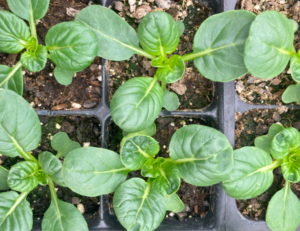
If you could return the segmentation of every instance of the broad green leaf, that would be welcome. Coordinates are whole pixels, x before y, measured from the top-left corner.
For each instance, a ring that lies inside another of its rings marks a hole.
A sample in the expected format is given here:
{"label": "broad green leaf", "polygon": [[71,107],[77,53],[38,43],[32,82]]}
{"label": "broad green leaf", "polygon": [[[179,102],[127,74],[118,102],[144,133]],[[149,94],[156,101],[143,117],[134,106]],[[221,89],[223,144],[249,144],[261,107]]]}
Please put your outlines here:
{"label": "broad green leaf", "polygon": [[270,150],[273,158],[277,160],[282,159],[286,156],[292,151],[300,146],[300,132],[296,129],[292,127],[288,127],[290,128],[286,128],[277,134],[273,139]]}
{"label": "broad green leaf", "polygon": [[41,166],[43,170],[46,175],[50,175],[50,176],[62,169],[62,165],[59,159],[56,157],[51,153],[47,151],[46,151],[44,152],[43,152],[38,155],[38,159]]}
{"label": "broad green leaf", "polygon": [[63,173],[63,168],[61,168],[58,172],[54,173],[51,177],[52,180],[57,184],[64,187],[67,187],[66,183],[64,182]]}
{"label": "broad green leaf", "polygon": [[22,18],[30,22],[31,21],[35,21],[44,17],[48,9],[50,0],[7,0],[9,7],[13,13]]}
{"label": "broad green leaf", "polygon": [[12,68],[8,67],[9,66],[0,65],[0,88],[8,89],[13,91],[17,93],[21,96],[23,95],[23,82],[22,65],[23,64],[19,63],[17,65]]}
{"label": "broad green leaf", "polygon": [[138,37],[134,29],[122,18],[117,14],[110,9],[99,5],[93,5],[88,7],[87,7],[80,11],[75,20],[83,23],[93,31],[97,37],[99,48],[97,51],[97,55],[103,58],[110,60],[119,61],[129,59],[132,55],[137,53],[140,50]]}
{"label": "broad green leaf", "polygon": [[283,159],[283,163],[281,165],[282,173],[285,179],[293,183],[296,183],[300,181],[300,151],[299,149],[294,151],[288,155]]}
{"label": "broad green leaf", "polygon": [[299,104],[300,104],[300,83],[295,83],[297,84],[290,85],[284,92],[282,96],[282,101],[285,103],[290,103],[295,102]]}
{"label": "broad green leaf", "polygon": [[139,178],[132,178],[119,186],[116,191],[114,195],[113,202],[113,206],[117,217],[121,224],[129,231],[144,231],[155,230],[159,226],[163,219],[165,215],[166,211],[166,204],[164,196],[151,187],[151,185],[147,183],[143,180]]}
{"label": "broad green leaf", "polygon": [[65,157],[72,151],[76,149],[81,147],[79,143],[71,140],[65,132],[60,132],[56,134],[55,134],[52,139],[51,142],[51,147],[55,150],[57,151],[57,155],[56,155],[58,158],[63,156],[64,157]]}
{"label": "broad green leaf", "polygon": [[184,62],[181,58],[181,57],[177,55],[173,55],[170,59],[164,61],[164,67],[160,68],[158,68],[155,75],[157,76],[159,80],[168,83],[173,83],[181,79],[185,71],[185,66]]}
{"label": "broad green leaf", "polygon": [[298,22],[292,19],[289,19],[290,22],[292,26],[294,33],[296,33],[297,32],[299,27]]}
{"label": "broad green leaf", "polygon": [[179,197],[176,193],[172,194],[171,196],[165,195],[166,205],[167,212],[168,211],[172,211],[170,212],[178,213],[183,211],[185,207],[183,203]]}
{"label": "broad green leaf", "polygon": [[97,54],[98,46],[97,39],[93,31],[80,22],[68,21],[70,22],[66,22],[60,23],[52,27],[47,33],[45,42],[47,46],[46,48],[50,53],[50,57],[53,62],[58,66],[65,70],[74,71],[80,71],[88,67],[92,62]]}
{"label": "broad green leaf", "polygon": [[255,18],[255,14],[242,10],[237,11],[227,11],[210,17],[202,23],[194,38],[194,43],[193,47],[194,53],[186,55],[185,61],[195,59],[194,63],[203,76],[213,81],[226,82],[236,79],[244,75],[248,72],[245,66],[243,57],[244,53],[244,45],[249,33],[249,29],[251,24]]}
{"label": "broad green leaf", "polygon": [[158,159],[148,159],[143,166],[141,170],[141,172],[142,176],[147,177],[153,178],[157,178],[160,174],[160,167],[165,161],[165,159],[161,157],[156,158]]}
{"label": "broad green leaf", "polygon": [[62,84],[63,85],[68,85],[72,83],[73,77],[76,72],[72,71],[65,70],[58,66],[56,66],[54,70],[54,76],[58,83]]}
{"label": "broad green leaf", "polygon": [[[153,136],[155,135],[156,131],[156,126],[155,122],[153,123],[148,127],[141,131],[136,132],[136,134],[140,135]],[[123,136],[126,136],[130,134],[131,133],[129,133],[125,131],[123,131]]]}
{"label": "broad green leaf", "polygon": [[6,156],[13,157],[20,155],[24,157],[27,156],[26,152],[30,151],[38,147],[39,142],[41,138],[41,128],[39,119],[35,111],[27,101],[17,94],[9,90],[1,89],[0,90],[0,153]]}
{"label": "broad green leaf", "polygon": [[121,129],[131,133],[134,132],[143,130],[152,125],[156,118],[159,114],[162,108],[163,100],[163,92],[161,87],[157,82],[155,78],[140,77],[136,77],[126,82],[120,87],[118,89],[114,95],[111,102],[110,108],[113,120]]}
{"label": "broad green leaf", "polygon": [[29,203],[27,202],[26,197],[28,194],[28,192],[23,193],[19,195],[19,194],[13,191],[6,192],[0,193],[0,231],[31,231],[33,224],[33,217],[32,210]]}
{"label": "broad green leaf", "polygon": [[163,107],[169,111],[174,111],[178,109],[179,105],[179,99],[176,93],[172,92],[170,92],[167,90],[165,90],[164,93],[163,103]]}
{"label": "broad green leaf", "polygon": [[3,167],[1,165],[0,168],[0,190],[6,190],[10,188],[8,185],[7,180],[9,171]]}
{"label": "broad green leaf", "polygon": [[65,159],[63,165],[63,173],[64,181],[68,187],[75,192],[85,196],[89,196],[92,197],[110,193],[115,191],[119,185],[125,181],[129,170],[122,164],[120,157],[117,153],[101,148],[87,147],[73,150]]}
{"label": "broad green leaf", "polygon": [[145,162],[149,159],[156,155],[159,151],[159,146],[158,142],[154,139],[148,136],[135,136],[127,139],[122,147],[121,152],[121,160],[124,165],[129,169],[132,170],[136,170],[141,169]]}
{"label": "broad green leaf", "polygon": [[300,204],[299,200],[295,194],[294,194],[290,188],[290,183],[287,181],[285,187],[279,191],[273,196],[268,205],[266,216],[266,221],[269,228],[274,231],[291,231],[296,230],[299,225],[300,221]]}
{"label": "broad green leaf", "polygon": [[298,56],[296,55],[292,55],[291,58],[290,62],[290,66],[292,77],[296,82],[300,82],[300,60]]}
{"label": "broad green leaf", "polygon": [[264,150],[269,153],[270,153],[270,151],[271,143],[276,134],[277,134],[283,130],[285,128],[282,125],[278,124],[273,124],[269,129],[268,134],[266,135],[257,137],[254,142],[256,147],[257,147]]}
{"label": "broad green leaf", "polygon": [[272,159],[270,154],[263,150],[259,148],[255,147],[243,147],[245,148],[238,149],[234,151],[234,169],[223,182],[223,187],[228,195],[237,199],[247,199],[255,197],[259,195],[268,189],[271,185],[273,181],[273,176]]}
{"label": "broad green leaf", "polygon": [[36,50],[32,53],[27,51],[22,54],[21,59],[22,65],[28,70],[34,72],[38,72],[42,70],[45,66],[47,62],[47,51],[45,47],[46,46],[39,45]]}
{"label": "broad green leaf", "polygon": [[154,11],[149,13],[144,17],[139,25],[138,30],[138,37],[141,44],[144,50],[151,54],[155,56],[161,56],[165,57],[167,54],[171,54],[177,47],[179,43],[180,39],[180,34],[178,26],[176,22],[170,14],[160,11]]}
{"label": "broad green leaf", "polygon": [[182,35],[185,29],[185,25],[184,24],[181,20],[177,20],[176,22],[179,29],[179,34]]}
{"label": "broad green leaf", "polygon": [[292,26],[288,19],[282,14],[276,11],[267,11],[259,14],[251,25],[249,35],[245,45],[245,51],[244,58],[247,69],[253,75],[262,79],[272,78],[278,75],[286,68],[293,50],[293,46],[294,34]]}
{"label": "broad green leaf", "polygon": [[30,32],[28,27],[25,22],[13,14],[7,11],[1,9],[0,14],[0,51],[13,54],[18,53],[23,50],[26,46],[27,45],[27,41],[30,37]]}
{"label": "broad green leaf", "polygon": [[225,135],[215,129],[206,126],[198,125],[188,125],[177,130],[173,136],[170,143],[170,155],[173,162],[177,164],[181,177],[188,183],[198,186],[207,186],[215,184],[225,179],[228,174],[232,171],[233,165],[233,151],[231,146]]}
{"label": "broad green leaf", "polygon": [[45,212],[42,223],[42,230],[45,231],[87,231],[89,230],[86,221],[78,209],[73,205],[66,202],[60,200],[56,197],[52,198],[50,206],[46,212]]}

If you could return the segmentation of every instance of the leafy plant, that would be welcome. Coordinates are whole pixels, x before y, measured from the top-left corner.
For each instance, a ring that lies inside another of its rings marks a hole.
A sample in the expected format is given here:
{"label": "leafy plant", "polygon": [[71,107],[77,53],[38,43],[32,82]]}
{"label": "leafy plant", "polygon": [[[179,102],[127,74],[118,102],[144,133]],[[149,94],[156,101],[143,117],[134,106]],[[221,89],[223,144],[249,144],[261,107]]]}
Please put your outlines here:
{"label": "leafy plant", "polygon": [[284,187],[273,196],[268,205],[266,216],[266,220],[268,227],[274,231],[294,231],[300,223],[300,201],[290,188],[290,183],[296,183],[300,181],[300,132],[294,128],[285,128],[278,124],[273,124],[270,128],[268,135],[262,136],[255,139],[255,147],[244,147],[234,151],[234,166],[233,170],[223,182],[223,187],[228,195],[237,199],[249,199],[260,195],[270,187],[273,181],[273,169],[280,166],[282,171],[283,176],[286,181]]}
{"label": "leafy plant", "polygon": [[[39,44],[35,23],[45,15],[48,9],[49,4],[49,0],[7,0],[8,5],[13,13],[4,10],[0,10],[0,51],[7,53],[14,54],[21,52],[26,49],[22,54],[19,62],[12,68],[6,66],[0,65],[0,87],[12,90],[21,95],[23,94],[23,80],[22,67],[32,72],[37,72],[42,70],[45,66],[48,58],[55,63],[54,75],[57,81],[61,84],[66,85],[70,84],[75,73],[84,69],[89,66],[97,55],[98,46],[97,39],[93,31],[80,22],[66,22],[57,24],[48,31],[45,41],[46,46]],[[27,25],[22,19],[29,21],[30,29]]]}

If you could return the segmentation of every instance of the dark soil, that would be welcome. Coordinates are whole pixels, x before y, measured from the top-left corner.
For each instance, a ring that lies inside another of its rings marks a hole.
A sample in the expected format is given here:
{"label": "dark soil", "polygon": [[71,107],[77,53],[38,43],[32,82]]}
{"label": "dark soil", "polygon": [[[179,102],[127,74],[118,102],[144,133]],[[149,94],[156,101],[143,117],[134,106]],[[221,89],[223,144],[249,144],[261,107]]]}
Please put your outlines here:
{"label": "dark soil", "polygon": [[[175,20],[181,20],[185,25],[185,30],[180,40],[180,44],[174,54],[184,55],[192,52],[193,38],[201,23],[212,14],[212,10],[199,1],[183,1],[181,0],[172,2],[169,10],[164,10],[158,7],[154,1],[149,1],[144,0],[140,1],[136,1],[134,12],[130,12],[130,7],[128,1],[124,1],[125,3],[118,1],[113,7],[114,10],[130,24],[133,28],[137,29],[140,22],[145,13],[153,11],[164,11],[172,15]],[[186,63],[186,71],[182,79],[175,83],[168,85],[168,90],[176,92],[179,97],[181,110],[188,109],[200,109],[209,105],[212,100],[213,94],[213,85],[211,81],[203,77],[195,67],[192,60]],[[130,60],[118,62],[107,61],[107,68],[110,78],[109,83],[110,87],[110,99],[116,90],[127,80],[138,76],[148,76],[153,77],[157,69],[151,66],[151,60],[148,59],[139,55],[134,55]]]}
{"label": "dark soil", "polygon": [[[285,127],[294,127],[300,131],[300,110],[290,110],[288,111],[286,107],[282,106],[275,110],[264,109],[266,110],[254,110],[248,111],[242,115],[241,113],[236,113],[236,128],[235,132],[236,142],[236,148],[240,148],[246,146],[254,146],[254,139],[259,136],[267,134],[270,126],[276,122],[280,123]],[[237,206],[239,210],[244,216],[257,220],[261,220],[265,219],[266,212],[268,203],[274,194],[278,191],[284,186],[285,180],[282,175],[281,168],[279,167],[274,170],[274,182],[268,190],[262,194],[254,198],[246,200],[237,200]],[[291,188],[296,195],[300,200],[300,183],[291,183]]]}
{"label": "dark soil", "polygon": [[[101,58],[96,57],[92,65],[88,68],[76,74],[71,85],[66,86],[61,85],[54,79],[53,71],[55,66],[49,59],[45,67],[42,71],[35,73],[29,72],[23,68],[24,88],[24,92],[23,97],[36,109],[44,109],[59,110],[68,109],[72,110],[82,108],[92,108],[97,106],[101,100],[101,92],[102,80],[101,71],[102,67],[101,62]],[[50,0],[50,5],[47,13],[43,19],[37,21],[37,32],[39,39],[39,43],[45,45],[44,42],[45,37],[49,29],[60,22],[69,21],[74,21],[77,12],[89,5],[83,0]],[[18,62],[20,58],[20,54],[11,55],[0,52],[0,64],[12,66]],[[0,9],[9,10],[6,0],[0,0]]]}
{"label": "dark soil", "polygon": [[[50,143],[53,135],[62,131],[67,133],[71,140],[78,142],[83,146],[89,146],[100,147],[101,131],[101,126],[98,120],[94,118],[69,116],[71,117],[49,117],[41,116],[40,119],[42,126],[42,138],[38,148],[32,151],[32,154],[37,158],[38,154],[44,151],[49,151],[56,155],[56,152],[51,148]],[[73,204],[76,206],[84,206],[85,211],[83,215],[87,219],[99,212],[99,197],[85,197],[75,193],[69,189],[55,184],[57,191],[58,198],[62,200]],[[27,199],[32,207],[34,217],[42,217],[50,205],[51,200],[51,196],[48,185],[44,186],[39,185],[28,195]],[[8,169],[19,161],[23,161],[21,157],[11,158],[0,155],[0,164],[4,167]],[[61,159],[62,163],[63,159]]]}

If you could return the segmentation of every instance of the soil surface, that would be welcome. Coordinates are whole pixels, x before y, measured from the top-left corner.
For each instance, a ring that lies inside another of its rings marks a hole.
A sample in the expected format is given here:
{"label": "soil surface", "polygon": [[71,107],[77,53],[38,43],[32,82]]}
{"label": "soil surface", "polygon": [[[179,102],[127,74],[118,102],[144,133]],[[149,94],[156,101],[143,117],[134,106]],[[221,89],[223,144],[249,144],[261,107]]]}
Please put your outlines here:
{"label": "soil surface", "polygon": [[[117,1],[111,8],[127,21],[131,26],[137,30],[139,24],[142,18],[148,13],[152,11],[164,11],[172,15],[175,20],[181,20],[184,24],[186,29],[181,36],[179,45],[173,54],[183,55],[193,52],[193,38],[201,23],[212,14],[212,10],[203,3],[199,1],[181,1],[171,1],[170,8],[168,9],[162,9],[163,6],[158,6],[155,1],[151,0],[131,1],[135,3],[131,5],[126,1]],[[177,82],[168,85],[168,90],[176,92],[179,97],[180,105],[179,109],[200,109],[209,105],[212,100],[213,94],[213,85],[211,81],[203,77],[193,64],[193,60],[186,63],[186,70],[182,79]],[[156,71],[156,68],[152,67],[149,59],[139,55],[135,55],[128,60],[116,62],[110,61],[107,62],[107,69],[109,74],[110,98],[111,99],[115,91],[128,79],[140,76],[148,76],[153,77]]]}
{"label": "soil surface", "polygon": [[[23,67],[24,90],[23,97],[36,109],[44,109],[59,110],[68,109],[72,110],[82,108],[92,108],[97,106],[101,100],[101,92],[102,80],[101,71],[102,67],[101,62],[101,58],[96,57],[92,65],[88,68],[74,75],[72,84],[65,86],[58,83],[54,77],[53,72],[55,65],[48,59],[46,66],[42,71],[35,73],[27,71]],[[45,36],[50,28],[59,23],[67,21],[73,21],[80,10],[92,3],[93,2],[87,3],[83,0],[50,0],[49,8],[44,18],[41,19],[36,22],[37,32],[39,39],[39,43],[44,45]],[[20,54],[6,54],[0,51],[0,64],[3,65],[13,66],[20,60]],[[0,9],[10,10],[5,0],[0,0]]]}
{"label": "soil surface", "polygon": [[[281,106],[275,110],[264,109],[266,110],[252,110],[247,112],[243,114],[237,113],[236,116],[236,128],[235,132],[236,142],[236,148],[240,148],[246,146],[254,146],[254,139],[259,136],[267,134],[270,126],[275,123],[281,123],[285,127],[294,127],[300,131],[300,110],[287,110],[286,106]],[[249,217],[256,220],[261,220],[265,219],[266,212],[268,204],[274,194],[280,190],[284,186],[285,180],[282,175],[281,167],[274,169],[274,180],[272,185],[267,191],[260,195],[254,198],[246,200],[237,200],[237,206],[239,210],[244,216]],[[300,199],[300,183],[291,183],[291,187],[296,196]]]}
{"label": "soil surface", "polygon": [[[66,132],[71,140],[78,142],[83,146],[89,146],[100,147],[101,141],[101,126],[98,120],[94,118],[69,116],[71,117],[49,117],[41,116],[40,119],[42,126],[42,138],[38,148],[32,151],[32,154],[37,158],[38,154],[44,151],[49,151],[56,155],[56,151],[51,148],[50,143],[53,136],[54,135],[59,132]],[[85,197],[75,193],[69,189],[55,184],[55,188],[57,189],[57,194],[58,198],[80,208],[84,207],[84,217],[87,219],[98,213],[99,209],[99,197]],[[34,217],[42,217],[50,205],[51,199],[50,191],[48,185],[44,186],[38,185],[28,196],[27,198],[33,211]],[[12,158],[0,155],[0,164],[4,167],[8,169],[18,162],[23,161],[21,157]],[[61,158],[62,164],[64,160]]]}
{"label": "soil surface", "polygon": [[[236,81],[236,91],[242,100],[248,103],[253,104],[275,104],[280,105],[284,104],[281,99],[283,93],[286,88],[290,85],[295,84],[295,81],[292,79],[288,64],[288,67],[279,75],[274,78],[265,80],[259,79],[249,74],[246,75],[237,80]],[[256,14],[260,14],[262,12],[271,10],[280,12],[289,18],[296,20],[299,24],[300,20],[300,2],[295,0],[289,0],[285,1],[279,0],[268,0],[264,1],[252,0],[240,0],[237,5],[235,9],[243,9],[247,10]],[[297,52],[300,48],[300,32],[299,30],[295,33],[294,42],[294,46]]]}

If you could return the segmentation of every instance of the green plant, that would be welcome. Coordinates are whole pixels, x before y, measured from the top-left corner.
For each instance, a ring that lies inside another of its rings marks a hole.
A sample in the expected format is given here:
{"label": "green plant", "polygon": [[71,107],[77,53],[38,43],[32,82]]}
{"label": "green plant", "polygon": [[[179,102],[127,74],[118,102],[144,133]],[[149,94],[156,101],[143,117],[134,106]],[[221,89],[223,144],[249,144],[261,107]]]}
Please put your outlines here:
{"label": "green plant", "polygon": [[228,195],[237,199],[249,199],[260,195],[270,187],[273,181],[273,169],[281,166],[282,173],[285,180],[285,186],[273,196],[268,205],[266,216],[266,220],[268,227],[274,231],[294,231],[300,223],[300,201],[290,188],[290,183],[296,183],[300,181],[300,132],[294,128],[285,128],[279,124],[274,124],[270,127],[268,135],[255,138],[255,147],[244,147],[234,151],[234,169],[223,182],[223,187]]}
{"label": "green plant", "polygon": [[[3,10],[0,11],[0,51],[7,53],[15,54],[20,52],[26,48],[26,51],[22,54],[19,62],[12,68],[6,66],[0,65],[0,87],[12,90],[21,95],[23,94],[23,80],[22,67],[32,72],[37,72],[42,70],[45,66],[47,62],[47,58],[52,60],[55,64],[54,75],[57,81],[61,84],[66,85],[70,84],[75,73],[84,69],[90,65],[94,59],[97,53],[98,47],[97,39],[93,31],[88,28],[83,24],[79,22],[68,22],[60,23],[51,28],[48,32],[45,39],[45,46],[39,44],[36,28],[35,21],[41,19],[47,12],[49,4],[49,0],[7,0],[8,5],[13,13]],[[30,28],[27,25],[22,19],[24,19],[29,22]]]}

